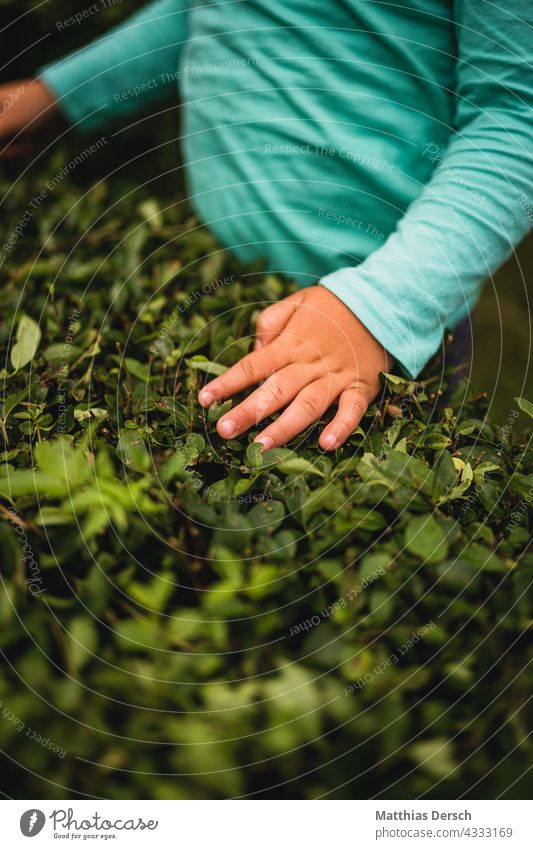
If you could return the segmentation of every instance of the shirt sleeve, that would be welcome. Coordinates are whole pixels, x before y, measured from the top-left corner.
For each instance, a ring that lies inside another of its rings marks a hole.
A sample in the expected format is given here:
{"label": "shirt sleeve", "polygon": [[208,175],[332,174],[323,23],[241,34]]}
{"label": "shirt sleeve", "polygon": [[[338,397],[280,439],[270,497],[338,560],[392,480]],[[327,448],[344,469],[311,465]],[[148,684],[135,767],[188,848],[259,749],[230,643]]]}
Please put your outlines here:
{"label": "shirt sleeve", "polygon": [[98,128],[110,121],[133,114],[144,108],[148,104],[169,99],[177,91],[178,62],[180,49],[186,38],[186,0],[156,0],[102,37],[56,62],[39,69],[38,74],[58,100],[62,111],[70,122],[84,130]]}
{"label": "shirt sleeve", "polygon": [[505,261],[533,224],[533,3],[529,0],[454,0],[457,41],[457,61],[454,126],[450,142],[439,166],[385,243],[356,268],[342,268],[319,281],[348,306],[410,376],[415,377],[440,346],[444,329],[453,327],[477,301],[483,283]]}

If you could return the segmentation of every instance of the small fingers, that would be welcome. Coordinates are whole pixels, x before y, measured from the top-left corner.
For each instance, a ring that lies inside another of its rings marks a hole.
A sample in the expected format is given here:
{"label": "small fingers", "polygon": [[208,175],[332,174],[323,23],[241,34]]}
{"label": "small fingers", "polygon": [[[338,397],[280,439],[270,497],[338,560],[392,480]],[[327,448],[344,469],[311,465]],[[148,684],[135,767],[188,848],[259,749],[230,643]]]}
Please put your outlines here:
{"label": "small fingers", "polygon": [[241,403],[218,421],[217,430],[222,437],[227,438],[238,436],[292,401],[298,393],[309,381],[308,372],[304,367],[292,365],[285,368],[271,376],[254,392]]}
{"label": "small fingers", "polygon": [[321,434],[319,440],[320,447],[325,450],[333,450],[343,444],[360,422],[368,407],[369,401],[367,390],[362,387],[347,388],[342,392],[339,398],[337,413]]}
{"label": "small fingers", "polygon": [[330,380],[324,379],[307,384],[297,395],[294,400],[280,416],[259,435],[254,441],[263,444],[265,450],[281,446],[300,433],[319,418],[331,404],[337,394],[332,389]]}
{"label": "small fingers", "polygon": [[235,394],[249,387],[258,383],[287,364],[288,356],[286,349],[281,347],[249,353],[222,375],[209,383],[199,392],[199,400],[203,407],[209,407],[214,401],[219,401],[231,397]]}

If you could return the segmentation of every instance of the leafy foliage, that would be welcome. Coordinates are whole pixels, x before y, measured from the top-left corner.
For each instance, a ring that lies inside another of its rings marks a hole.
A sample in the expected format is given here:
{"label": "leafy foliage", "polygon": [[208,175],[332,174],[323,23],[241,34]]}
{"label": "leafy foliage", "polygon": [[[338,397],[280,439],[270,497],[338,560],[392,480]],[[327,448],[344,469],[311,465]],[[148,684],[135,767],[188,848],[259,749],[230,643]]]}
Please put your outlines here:
{"label": "leafy foliage", "polygon": [[[2,263],[0,347],[2,355],[0,518],[1,573],[0,640],[6,670],[0,681],[0,744],[10,755],[4,767],[4,790],[18,797],[211,798],[246,795],[299,797],[525,796],[525,770],[531,758],[525,709],[532,687],[526,675],[533,556],[529,551],[533,482],[531,436],[487,419],[485,401],[462,384],[444,401],[438,361],[420,382],[386,374],[383,393],[344,447],[327,456],[318,449],[316,426],[288,447],[262,453],[250,435],[227,442],[217,437],[215,421],[233,402],[203,412],[196,401],[198,386],[248,352],[259,307],[290,292],[290,284],[229,261],[182,203],[166,205],[149,193],[133,196],[112,180],[99,182],[89,191],[66,182],[49,197]],[[28,175],[9,189],[7,229],[14,228],[41,181]],[[20,722],[67,753],[59,755],[21,730]],[[47,174],[60,170],[58,159],[46,162]],[[520,398],[519,409],[531,415],[531,403]]]}

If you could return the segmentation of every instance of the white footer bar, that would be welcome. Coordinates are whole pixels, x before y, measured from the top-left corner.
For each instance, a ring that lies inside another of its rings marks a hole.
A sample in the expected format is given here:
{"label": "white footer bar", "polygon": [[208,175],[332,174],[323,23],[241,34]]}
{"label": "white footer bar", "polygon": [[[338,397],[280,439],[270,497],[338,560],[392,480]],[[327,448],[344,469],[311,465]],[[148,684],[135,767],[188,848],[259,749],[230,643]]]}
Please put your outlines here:
{"label": "white footer bar", "polygon": [[360,849],[371,847],[408,847],[412,849],[470,849],[474,847],[501,847],[505,849],[528,849],[533,846],[532,829],[528,816],[530,806],[527,801],[366,801],[301,801],[279,800],[255,801],[48,801],[44,800],[18,801],[2,801],[0,808],[1,845],[7,847],[91,846],[144,847],[198,849],[329,849],[333,846]]}

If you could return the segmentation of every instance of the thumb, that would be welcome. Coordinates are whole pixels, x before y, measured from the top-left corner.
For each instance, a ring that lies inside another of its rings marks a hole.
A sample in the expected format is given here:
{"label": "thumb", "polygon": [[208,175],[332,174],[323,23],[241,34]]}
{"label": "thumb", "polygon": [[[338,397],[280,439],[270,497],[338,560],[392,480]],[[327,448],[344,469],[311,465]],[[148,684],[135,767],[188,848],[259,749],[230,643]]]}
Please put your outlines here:
{"label": "thumb", "polygon": [[263,310],[260,314],[256,322],[256,337],[254,346],[254,350],[258,350],[272,342],[283,330],[302,301],[304,296],[304,292],[297,292],[280,301],[271,305]]}

